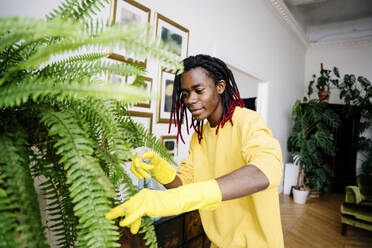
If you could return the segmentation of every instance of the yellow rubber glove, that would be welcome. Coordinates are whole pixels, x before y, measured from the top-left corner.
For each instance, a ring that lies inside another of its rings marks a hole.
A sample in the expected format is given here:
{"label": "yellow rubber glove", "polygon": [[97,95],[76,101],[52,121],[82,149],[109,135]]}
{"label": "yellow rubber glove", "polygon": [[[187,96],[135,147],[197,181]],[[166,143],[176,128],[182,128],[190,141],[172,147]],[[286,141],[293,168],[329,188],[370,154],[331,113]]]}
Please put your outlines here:
{"label": "yellow rubber glove", "polygon": [[144,189],[132,197],[124,203],[114,208],[108,213],[106,214],[106,218],[111,220],[122,216],[124,219],[120,221],[119,225],[130,227],[131,233],[136,234],[141,226],[141,217],[146,214],[151,217],[170,216],[179,214],[197,209],[215,210],[221,202],[222,198],[221,192],[218,183],[213,178],[212,180],[191,184],[189,184],[168,190],[163,191],[157,190]]}
{"label": "yellow rubber glove", "polygon": [[130,169],[135,176],[140,179],[146,178],[150,178],[151,176],[147,171],[151,169],[153,169],[153,165],[148,164],[143,162],[140,162],[138,158],[138,154],[136,152],[134,156],[133,156],[131,165]]}
{"label": "yellow rubber glove", "polygon": [[149,151],[142,155],[142,160],[147,159],[151,159],[151,165],[139,161],[137,153],[132,160],[132,163],[130,168],[134,175],[141,179],[144,177],[149,178],[150,176],[148,172],[149,170],[153,176],[156,180],[162,184],[167,184],[171,182],[175,179],[176,175],[176,170],[168,163],[154,152],[153,151]]}

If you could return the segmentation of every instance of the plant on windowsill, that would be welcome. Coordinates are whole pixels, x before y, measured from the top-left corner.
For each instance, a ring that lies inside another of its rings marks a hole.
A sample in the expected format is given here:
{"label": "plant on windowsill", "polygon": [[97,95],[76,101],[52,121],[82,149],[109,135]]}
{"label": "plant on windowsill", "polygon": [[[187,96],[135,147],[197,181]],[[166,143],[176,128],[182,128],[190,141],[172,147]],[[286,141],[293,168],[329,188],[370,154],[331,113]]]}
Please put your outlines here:
{"label": "plant on windowsill", "polygon": [[[297,100],[293,108],[292,117],[294,121],[294,125],[291,133],[287,141],[287,147],[289,152],[291,152],[295,163],[299,166],[296,185],[294,189],[294,197],[300,191],[307,188],[329,192],[329,183],[330,171],[328,167],[324,162],[324,154],[330,155],[334,154],[332,128],[336,128],[339,124],[339,118],[337,114],[327,107],[327,103],[316,100],[308,100],[304,97],[304,102]],[[294,200],[299,203],[306,203],[307,192],[304,200],[300,201]]]}
{"label": "plant on windowsill", "polygon": [[[104,216],[116,203],[117,194],[125,195],[126,200],[138,190],[122,167],[122,163],[130,158],[132,149],[139,146],[148,146],[156,151],[171,163],[173,159],[162,143],[140,125],[132,121],[130,117],[124,115],[128,106],[149,99],[150,95],[141,89],[131,86],[119,86],[103,80],[101,74],[115,74],[142,77],[145,73],[145,69],[137,65],[125,63],[111,64],[104,60],[109,54],[108,50],[123,48],[134,58],[141,59],[145,57],[157,60],[163,66],[174,70],[183,69],[176,56],[157,44],[146,29],[130,27],[98,25],[90,19],[109,0],[86,0],[76,1],[66,0],[44,20],[29,18],[0,18],[0,205],[0,247],[49,247],[44,232],[46,228],[58,239],[52,247],[118,247],[119,233],[114,221],[107,220]],[[52,222],[42,225],[37,195],[34,185],[35,178],[42,178],[41,188],[46,199],[46,211]],[[145,233],[146,244],[150,247],[157,247],[157,243],[153,223],[149,217],[145,217],[140,232]]]}
{"label": "plant on windowsill", "polygon": [[339,72],[337,67],[334,67],[332,71],[330,70],[324,69],[323,64],[322,62],[320,65],[320,75],[318,78],[315,73],[314,75],[313,73],[313,78],[310,82],[308,88],[308,96],[309,96],[313,93],[313,89],[314,85],[315,87],[318,91],[318,97],[320,101],[328,102],[331,93],[330,90],[332,86],[338,85],[340,77]]}

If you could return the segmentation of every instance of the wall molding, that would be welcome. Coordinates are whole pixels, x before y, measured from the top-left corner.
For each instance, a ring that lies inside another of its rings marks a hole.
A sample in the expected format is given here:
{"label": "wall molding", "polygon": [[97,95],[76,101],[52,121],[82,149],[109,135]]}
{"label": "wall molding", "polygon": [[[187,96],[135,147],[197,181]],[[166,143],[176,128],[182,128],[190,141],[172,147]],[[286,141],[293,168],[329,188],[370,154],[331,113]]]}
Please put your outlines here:
{"label": "wall molding", "polygon": [[356,39],[333,41],[311,42],[309,40],[301,27],[295,19],[283,1],[284,0],[269,0],[269,1],[273,7],[284,21],[290,28],[294,32],[307,48],[336,46],[343,47],[349,47],[365,45],[372,45],[372,37],[360,38]]}
{"label": "wall molding", "polygon": [[279,14],[280,16],[285,22],[295,33],[301,41],[306,47],[307,48],[310,44],[310,43],[303,30],[290,12],[289,10],[283,1],[284,0],[270,0],[270,3]]}
{"label": "wall molding", "polygon": [[352,39],[348,40],[334,41],[314,42],[310,43],[310,47],[312,48],[319,47],[329,47],[333,46],[342,47],[351,47],[367,45],[372,45],[372,37],[365,37],[367,38]]}

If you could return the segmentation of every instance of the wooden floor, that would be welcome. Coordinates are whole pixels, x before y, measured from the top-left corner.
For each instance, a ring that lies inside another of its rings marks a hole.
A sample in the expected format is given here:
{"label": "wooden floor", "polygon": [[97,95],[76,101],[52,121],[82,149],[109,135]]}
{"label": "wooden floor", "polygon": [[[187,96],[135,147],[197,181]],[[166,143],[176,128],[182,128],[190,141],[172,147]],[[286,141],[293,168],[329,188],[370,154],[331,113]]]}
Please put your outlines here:
{"label": "wooden floor", "polygon": [[338,194],[328,195],[324,195],[318,198],[310,198],[305,205],[294,203],[292,198],[287,195],[280,194],[280,203],[283,231],[284,236],[285,248],[363,248],[372,248],[372,232],[348,226],[346,237],[341,235],[340,206],[344,199],[344,195]]}

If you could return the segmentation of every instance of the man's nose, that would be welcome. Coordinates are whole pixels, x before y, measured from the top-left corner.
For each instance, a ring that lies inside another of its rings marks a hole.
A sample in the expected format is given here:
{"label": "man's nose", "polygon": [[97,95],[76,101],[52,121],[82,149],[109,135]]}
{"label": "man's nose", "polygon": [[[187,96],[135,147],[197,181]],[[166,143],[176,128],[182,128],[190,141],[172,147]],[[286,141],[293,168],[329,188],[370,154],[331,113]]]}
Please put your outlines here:
{"label": "man's nose", "polygon": [[188,105],[190,105],[196,102],[197,101],[197,97],[195,93],[191,92],[187,98],[185,99],[185,103]]}

